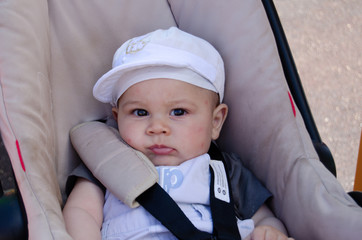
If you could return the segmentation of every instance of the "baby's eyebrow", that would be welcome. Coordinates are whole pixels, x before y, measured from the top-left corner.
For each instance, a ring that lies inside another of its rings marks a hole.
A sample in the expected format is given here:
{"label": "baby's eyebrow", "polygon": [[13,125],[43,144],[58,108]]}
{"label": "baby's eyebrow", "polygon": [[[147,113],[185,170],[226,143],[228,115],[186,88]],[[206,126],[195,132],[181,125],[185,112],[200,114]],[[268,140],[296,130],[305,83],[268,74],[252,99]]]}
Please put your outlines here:
{"label": "baby's eyebrow", "polygon": [[[195,102],[189,99],[185,98],[180,98],[182,99],[172,99],[165,102],[165,104],[169,107],[181,107],[185,105],[187,106],[191,106],[192,107],[197,105]],[[135,99],[131,99],[124,102],[120,102],[119,107],[124,108],[126,108],[136,106],[140,108],[145,107],[146,107],[149,102],[147,102],[140,100]]]}
{"label": "baby's eyebrow", "polygon": [[125,102],[120,102],[120,105],[119,106],[123,108],[128,106],[137,105],[143,105],[145,104],[141,101],[137,100],[129,100]]}
{"label": "baby's eyebrow", "polygon": [[187,98],[183,99],[177,99],[168,101],[168,104],[171,105],[185,104],[196,105],[194,101],[189,99],[185,99]]}

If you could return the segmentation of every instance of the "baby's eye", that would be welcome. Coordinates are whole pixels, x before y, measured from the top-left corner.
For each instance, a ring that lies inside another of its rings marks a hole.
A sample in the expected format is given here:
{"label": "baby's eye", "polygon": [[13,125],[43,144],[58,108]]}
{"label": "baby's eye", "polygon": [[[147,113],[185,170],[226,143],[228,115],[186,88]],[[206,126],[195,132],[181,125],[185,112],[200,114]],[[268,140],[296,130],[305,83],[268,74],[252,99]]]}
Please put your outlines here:
{"label": "baby's eye", "polygon": [[171,116],[182,116],[188,113],[187,112],[187,111],[183,109],[173,109],[171,112]]}
{"label": "baby's eye", "polygon": [[132,113],[137,116],[141,117],[148,116],[149,115],[147,111],[143,109],[137,109],[132,112]]}

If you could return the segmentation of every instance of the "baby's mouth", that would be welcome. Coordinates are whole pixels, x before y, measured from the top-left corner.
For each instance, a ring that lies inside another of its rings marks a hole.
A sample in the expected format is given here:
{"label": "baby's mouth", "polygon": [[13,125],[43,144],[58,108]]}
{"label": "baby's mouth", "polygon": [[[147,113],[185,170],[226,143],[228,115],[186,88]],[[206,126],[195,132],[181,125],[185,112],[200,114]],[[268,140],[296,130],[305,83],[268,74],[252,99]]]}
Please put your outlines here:
{"label": "baby's mouth", "polygon": [[154,145],[148,148],[155,154],[158,155],[168,155],[172,153],[175,149],[164,145]]}

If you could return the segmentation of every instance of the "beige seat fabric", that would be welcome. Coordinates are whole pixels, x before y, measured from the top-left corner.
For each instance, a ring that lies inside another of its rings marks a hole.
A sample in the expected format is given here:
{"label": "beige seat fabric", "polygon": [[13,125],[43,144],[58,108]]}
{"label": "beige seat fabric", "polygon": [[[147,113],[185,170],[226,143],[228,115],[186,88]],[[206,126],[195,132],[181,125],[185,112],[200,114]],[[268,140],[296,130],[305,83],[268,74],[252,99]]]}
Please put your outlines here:
{"label": "beige seat fabric", "polygon": [[[29,219],[29,239],[71,239],[65,231],[61,210],[64,197],[65,178],[79,161],[69,142],[69,130],[78,123],[105,118],[110,108],[93,99],[91,89],[96,80],[111,67],[112,54],[126,39],[160,28],[178,25],[181,29],[206,39],[218,49],[225,60],[226,80],[225,102],[230,106],[230,113],[220,143],[225,150],[237,152],[245,162],[274,194],[273,210],[285,223],[291,235],[297,239],[357,239],[362,233],[362,211],[345,193],[337,181],[320,163],[308,136],[299,113],[294,116],[272,34],[261,3],[255,0],[229,1],[174,0],[169,2],[158,0],[107,1],[89,0],[32,0],[15,0],[0,2],[0,115],[1,133],[10,156]],[[155,181],[151,170],[141,169],[138,175],[150,171],[149,181]]]}

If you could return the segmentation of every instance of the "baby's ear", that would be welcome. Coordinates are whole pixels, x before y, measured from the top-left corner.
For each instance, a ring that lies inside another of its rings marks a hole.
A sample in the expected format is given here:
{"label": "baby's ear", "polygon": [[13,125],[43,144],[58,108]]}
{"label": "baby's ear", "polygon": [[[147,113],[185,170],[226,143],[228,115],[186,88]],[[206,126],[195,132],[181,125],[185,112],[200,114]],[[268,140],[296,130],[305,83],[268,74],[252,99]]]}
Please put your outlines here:
{"label": "baby's ear", "polygon": [[223,104],[219,104],[214,110],[213,115],[212,125],[213,123],[212,136],[212,140],[216,140],[219,136],[223,125],[226,119],[228,112],[228,107],[227,105],[222,103]]}
{"label": "baby's ear", "polygon": [[112,114],[115,120],[117,121],[118,115],[118,108],[116,107],[112,107]]}

